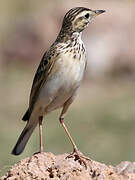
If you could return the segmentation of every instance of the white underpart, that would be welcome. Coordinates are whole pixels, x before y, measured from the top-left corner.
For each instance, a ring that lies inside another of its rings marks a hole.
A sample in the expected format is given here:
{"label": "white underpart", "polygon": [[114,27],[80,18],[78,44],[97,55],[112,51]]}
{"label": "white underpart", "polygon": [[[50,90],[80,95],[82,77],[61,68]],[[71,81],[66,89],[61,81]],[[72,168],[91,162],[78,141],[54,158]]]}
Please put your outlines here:
{"label": "white underpart", "polygon": [[[80,85],[80,83],[83,77],[86,61],[86,56],[85,54],[81,54],[81,58],[79,60],[80,54],[77,54],[77,56],[75,60],[73,57],[74,53],[61,53],[58,59],[53,68],[53,70],[50,76],[45,84],[41,90],[38,100],[38,105],[43,108],[46,113],[54,110],[58,108],[63,106],[63,105],[69,98],[73,96]],[[57,73],[53,73],[57,68],[59,69]]]}

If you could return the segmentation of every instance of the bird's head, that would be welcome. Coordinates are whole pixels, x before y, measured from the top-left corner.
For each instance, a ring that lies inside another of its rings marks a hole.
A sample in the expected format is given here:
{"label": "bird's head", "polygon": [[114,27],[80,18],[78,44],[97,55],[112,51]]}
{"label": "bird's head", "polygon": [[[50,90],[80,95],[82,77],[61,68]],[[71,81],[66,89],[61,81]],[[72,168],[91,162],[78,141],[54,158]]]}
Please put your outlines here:
{"label": "bird's head", "polygon": [[64,29],[67,30],[74,32],[82,32],[95,17],[100,14],[105,12],[105,10],[92,10],[88,8],[81,7],[78,7],[74,8],[68,11],[65,16],[63,22],[62,28],[66,28]]}

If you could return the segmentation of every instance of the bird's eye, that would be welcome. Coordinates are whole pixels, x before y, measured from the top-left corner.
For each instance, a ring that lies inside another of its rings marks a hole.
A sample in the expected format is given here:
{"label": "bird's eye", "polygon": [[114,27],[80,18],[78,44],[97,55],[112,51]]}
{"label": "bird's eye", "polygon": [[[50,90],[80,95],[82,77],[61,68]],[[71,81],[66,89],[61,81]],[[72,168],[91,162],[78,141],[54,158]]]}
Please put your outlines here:
{"label": "bird's eye", "polygon": [[85,18],[87,18],[88,19],[90,15],[89,14],[88,12],[86,15],[85,13]]}

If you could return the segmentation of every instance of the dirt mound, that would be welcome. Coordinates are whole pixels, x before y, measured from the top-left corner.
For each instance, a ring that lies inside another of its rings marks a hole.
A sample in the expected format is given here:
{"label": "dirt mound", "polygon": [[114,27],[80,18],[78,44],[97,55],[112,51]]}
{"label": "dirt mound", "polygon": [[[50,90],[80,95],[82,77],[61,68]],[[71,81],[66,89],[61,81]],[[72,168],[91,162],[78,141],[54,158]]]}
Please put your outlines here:
{"label": "dirt mound", "polygon": [[12,180],[14,179],[19,180],[24,180],[22,179],[29,180],[33,179],[40,180],[47,180],[51,179],[56,180],[93,180],[91,179],[98,180],[126,180],[130,179],[131,180],[135,179],[135,163],[129,162],[123,162],[119,165],[115,167],[111,166],[107,166],[104,164],[91,160],[92,161],[86,160],[87,165],[87,169],[83,164],[80,164],[79,160],[74,156],[73,156],[69,158],[65,158],[70,154],[55,155],[51,153],[43,153],[41,154],[39,153],[32,156],[21,160],[10,169],[6,174],[6,175],[0,178],[2,180],[7,180],[5,179]]}

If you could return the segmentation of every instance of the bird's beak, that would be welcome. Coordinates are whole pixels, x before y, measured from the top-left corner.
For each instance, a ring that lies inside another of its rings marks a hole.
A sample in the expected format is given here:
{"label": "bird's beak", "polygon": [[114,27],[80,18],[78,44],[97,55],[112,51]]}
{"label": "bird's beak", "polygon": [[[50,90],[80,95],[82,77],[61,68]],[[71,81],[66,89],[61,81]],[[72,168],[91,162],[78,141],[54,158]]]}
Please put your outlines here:
{"label": "bird's beak", "polygon": [[101,14],[105,12],[105,10],[94,10],[92,11],[93,13],[92,12],[93,17],[97,17],[96,16]]}

